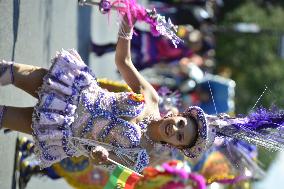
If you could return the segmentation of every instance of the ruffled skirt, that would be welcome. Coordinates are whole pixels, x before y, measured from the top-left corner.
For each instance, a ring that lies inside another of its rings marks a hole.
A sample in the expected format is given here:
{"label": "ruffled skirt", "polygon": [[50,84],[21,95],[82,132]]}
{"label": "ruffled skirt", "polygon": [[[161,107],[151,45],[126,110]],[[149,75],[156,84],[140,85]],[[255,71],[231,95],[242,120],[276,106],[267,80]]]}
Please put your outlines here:
{"label": "ruffled skirt", "polygon": [[79,102],[80,92],[85,88],[91,84],[97,85],[94,75],[82,60],[77,52],[73,50],[61,50],[52,61],[53,63],[48,73],[43,80],[43,84],[38,93],[39,97],[39,102],[34,108],[32,128],[33,128],[33,136],[36,144],[35,147],[35,153],[39,161],[41,168],[48,167],[54,163],[58,162],[67,157],[76,156],[81,155],[77,152],[68,147],[69,138],[73,136],[72,125],[77,116],[76,113],[77,106]]}

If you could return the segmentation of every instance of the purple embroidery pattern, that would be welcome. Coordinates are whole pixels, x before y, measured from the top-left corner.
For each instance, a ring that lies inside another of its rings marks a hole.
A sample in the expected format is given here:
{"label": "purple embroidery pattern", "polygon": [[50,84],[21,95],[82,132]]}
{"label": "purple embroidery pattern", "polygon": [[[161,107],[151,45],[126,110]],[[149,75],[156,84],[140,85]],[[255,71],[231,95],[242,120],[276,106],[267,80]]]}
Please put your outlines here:
{"label": "purple embroidery pattern", "polygon": [[[118,137],[115,142],[110,143],[125,155],[129,150],[129,156],[133,155],[133,151],[127,149],[135,148],[139,148],[141,134],[137,130],[136,126],[123,119],[124,116],[130,118],[138,116],[144,110],[144,102],[137,102],[128,98],[129,93],[114,93],[108,92],[100,88],[97,83],[93,73],[84,63],[77,58],[77,52],[73,50],[62,50],[53,60],[53,64],[47,75],[44,77],[44,81],[39,93],[39,101],[34,110],[33,117],[33,122],[32,126],[34,139],[36,143],[35,151],[42,168],[47,167],[67,157],[87,154],[80,154],[73,146],[71,138],[78,137],[84,139],[90,139],[89,137],[100,120],[107,120],[96,138],[91,139],[105,142],[108,137],[112,137],[111,134],[114,129],[118,129],[121,133],[117,133],[121,136],[121,142]],[[138,153],[134,153],[136,162],[135,167],[136,171],[140,171],[149,163],[149,158],[145,150],[140,149]],[[82,110],[85,115],[88,114],[88,118],[77,127],[82,128],[79,133],[75,135],[73,124],[78,118]],[[80,105],[80,110],[78,108]]]}

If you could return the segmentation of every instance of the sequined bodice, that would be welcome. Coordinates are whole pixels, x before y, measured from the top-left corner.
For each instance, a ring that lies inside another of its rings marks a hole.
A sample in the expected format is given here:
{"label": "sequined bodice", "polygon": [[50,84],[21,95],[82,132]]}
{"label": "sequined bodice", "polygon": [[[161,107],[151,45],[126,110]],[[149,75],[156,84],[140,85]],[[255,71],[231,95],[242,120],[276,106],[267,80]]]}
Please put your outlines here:
{"label": "sequined bodice", "polygon": [[87,88],[83,90],[81,94],[77,111],[78,116],[74,123],[73,128],[74,136],[84,138],[90,139],[107,143],[111,144],[117,147],[131,148],[139,146],[141,136],[141,132],[138,126],[127,121],[124,119],[130,119],[138,116],[143,111],[144,107],[144,102],[137,99],[133,98],[133,93],[129,92],[115,93],[106,91],[95,84],[92,84]]}
{"label": "sequined bodice", "polygon": [[145,149],[140,147],[141,130],[139,126],[131,123],[125,120],[130,120],[142,113],[144,109],[144,103],[142,95],[131,93],[115,93],[109,92],[99,87],[96,81],[96,77],[83,61],[74,49],[60,51],[52,61],[52,66],[46,75],[43,79],[43,84],[39,92],[39,101],[34,109],[32,126],[35,143],[35,153],[39,161],[42,168],[47,167],[68,157],[79,156],[83,156],[90,157],[91,150],[98,146],[103,146],[107,150],[118,157],[123,165],[128,166],[139,172],[149,163],[149,157]]}

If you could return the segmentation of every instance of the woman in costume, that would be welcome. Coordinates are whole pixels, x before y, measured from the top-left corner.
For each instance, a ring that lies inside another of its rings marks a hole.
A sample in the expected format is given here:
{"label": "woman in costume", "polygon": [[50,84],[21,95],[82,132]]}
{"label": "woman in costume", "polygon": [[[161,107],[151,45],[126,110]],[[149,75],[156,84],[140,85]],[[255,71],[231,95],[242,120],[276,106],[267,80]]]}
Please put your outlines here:
{"label": "woman in costume", "polygon": [[[132,36],[134,19],[130,19],[126,13],[120,27],[115,60],[116,65],[122,76],[133,92],[112,93],[105,90],[99,86],[93,73],[85,64],[75,50],[63,50],[56,55],[49,70],[34,66],[10,62],[1,61],[1,85],[12,84],[39,99],[35,107],[24,108],[5,106],[0,107],[1,127],[33,135],[35,142],[35,152],[40,162],[42,168],[47,167],[67,157],[86,155],[94,160],[94,164],[102,161],[107,165],[112,164],[106,161],[106,156],[140,173],[146,165],[155,161],[154,157],[156,153],[152,153],[156,143],[165,142],[177,146],[186,146],[192,142],[196,134],[195,127],[191,127],[192,121],[185,116],[178,116],[161,119],[158,105],[159,97],[155,90],[140,74],[132,64],[130,50],[130,40]],[[139,16],[135,16],[135,10],[131,9],[133,18],[157,16],[140,9],[136,11]],[[107,167],[111,169],[112,165]]]}
{"label": "woman in costume", "polygon": [[[103,163],[110,171],[113,167],[108,158],[127,166],[138,172],[142,171],[146,166],[155,162],[155,145],[162,143],[181,150],[187,156],[191,158],[197,157],[212,144],[216,135],[244,139],[265,145],[269,144],[269,148],[282,148],[282,135],[278,136],[279,132],[272,132],[281,127],[283,116],[282,112],[277,118],[272,114],[265,117],[257,116],[251,117],[256,118],[256,122],[249,117],[241,118],[231,118],[206,115],[199,107],[190,107],[183,113],[161,117],[158,106],[159,98],[156,91],[140,74],[132,64],[130,50],[130,41],[133,31],[134,18],[138,19],[142,16],[149,15],[156,19],[156,14],[149,13],[140,9],[131,10],[131,15],[127,14],[122,21],[119,32],[115,60],[116,65],[122,76],[133,92],[112,93],[103,89],[98,85],[94,74],[84,63],[75,50],[63,50],[56,55],[49,70],[38,67],[10,62],[0,61],[0,85],[12,84],[39,99],[35,107],[24,108],[5,106],[0,106],[0,126],[6,128],[30,134],[34,136],[36,154],[42,168],[47,167],[68,157],[79,156],[83,155],[91,158],[95,164]],[[161,29],[161,32],[170,32]],[[156,28],[161,27],[157,23]]]}

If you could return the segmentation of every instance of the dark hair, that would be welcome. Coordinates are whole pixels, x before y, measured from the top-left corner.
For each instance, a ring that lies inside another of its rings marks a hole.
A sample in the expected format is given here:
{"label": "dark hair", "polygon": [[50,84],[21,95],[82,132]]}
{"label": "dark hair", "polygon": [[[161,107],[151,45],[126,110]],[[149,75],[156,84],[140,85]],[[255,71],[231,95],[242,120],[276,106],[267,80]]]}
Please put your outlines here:
{"label": "dark hair", "polygon": [[198,137],[198,125],[197,121],[194,117],[190,116],[186,116],[186,114],[183,114],[184,117],[189,118],[191,119],[194,124],[194,125],[196,129],[196,133],[194,138],[191,143],[192,144],[189,144],[185,146],[184,145],[182,149],[190,148],[194,146],[197,141]]}

